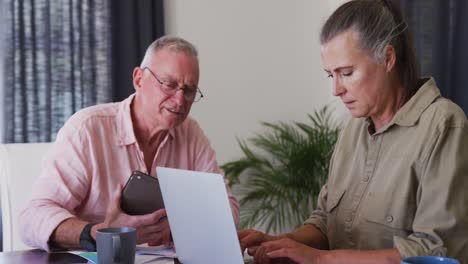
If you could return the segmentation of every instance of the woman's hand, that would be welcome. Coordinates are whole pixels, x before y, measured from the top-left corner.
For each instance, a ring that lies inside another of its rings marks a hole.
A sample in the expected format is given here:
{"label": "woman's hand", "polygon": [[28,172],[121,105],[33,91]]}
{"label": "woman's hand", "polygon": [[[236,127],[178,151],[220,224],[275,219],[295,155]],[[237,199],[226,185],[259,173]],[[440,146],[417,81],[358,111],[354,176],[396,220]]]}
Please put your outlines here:
{"label": "woman's hand", "polygon": [[285,238],[278,240],[264,243],[258,248],[254,258],[254,263],[258,264],[269,263],[275,263],[276,260],[283,259],[281,262],[282,264],[285,258],[295,263],[306,264],[317,264],[324,263],[323,257],[330,251],[325,251],[316,249],[297,242],[288,238]]}
{"label": "woman's hand", "polygon": [[241,247],[242,253],[246,249],[248,249],[248,254],[252,256],[255,254],[256,249],[261,243],[273,240],[274,239],[273,237],[259,231],[251,229],[245,229],[247,230],[242,230],[238,232],[238,235]]}

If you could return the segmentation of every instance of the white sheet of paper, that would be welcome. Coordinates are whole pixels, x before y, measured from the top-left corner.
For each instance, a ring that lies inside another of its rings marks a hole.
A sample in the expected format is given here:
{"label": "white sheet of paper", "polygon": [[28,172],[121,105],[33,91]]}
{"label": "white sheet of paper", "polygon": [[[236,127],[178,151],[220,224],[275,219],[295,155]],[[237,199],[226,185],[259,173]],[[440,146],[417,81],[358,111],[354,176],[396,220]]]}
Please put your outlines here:
{"label": "white sheet of paper", "polygon": [[155,264],[174,264],[174,260],[175,259],[162,256],[150,255],[136,255],[135,260],[135,264],[150,264],[148,263]]}
{"label": "white sheet of paper", "polygon": [[169,258],[177,258],[174,248],[170,247],[170,248],[163,246],[151,246],[153,247],[147,246],[137,246],[136,249],[136,254],[139,255],[154,255],[161,256]]}
{"label": "white sheet of paper", "polygon": [[[137,246],[135,260],[135,264],[145,264],[149,263],[166,264],[173,264],[176,257],[175,252],[173,248],[168,248],[164,246],[158,246],[154,247],[146,246]],[[92,261],[97,259],[97,252],[90,252],[82,251],[76,250],[78,251],[66,251],[69,253],[75,254],[87,259],[89,264],[96,263]]]}

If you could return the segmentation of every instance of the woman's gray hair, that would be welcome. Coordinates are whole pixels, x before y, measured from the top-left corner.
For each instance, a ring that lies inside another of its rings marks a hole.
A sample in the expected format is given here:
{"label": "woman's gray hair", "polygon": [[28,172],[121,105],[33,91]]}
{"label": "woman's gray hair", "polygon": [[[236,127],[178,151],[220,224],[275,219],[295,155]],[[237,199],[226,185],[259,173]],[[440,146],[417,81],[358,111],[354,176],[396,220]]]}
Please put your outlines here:
{"label": "woman's gray hair", "polygon": [[346,3],[339,7],[328,19],[322,28],[320,38],[321,44],[325,44],[341,33],[351,29],[358,32],[360,37],[359,44],[364,51],[368,51],[372,58],[379,63],[383,63],[386,56],[386,48],[389,44],[395,49],[396,55],[396,67],[400,78],[405,89],[403,103],[407,101],[418,89],[417,85],[419,80],[419,71],[413,46],[410,33],[398,7],[388,0],[354,0]]}
{"label": "woman's gray hair", "polygon": [[181,52],[190,55],[194,57],[198,60],[198,52],[196,48],[193,44],[186,40],[182,38],[173,36],[163,36],[154,41],[147,49],[143,60],[140,67],[146,66],[146,62],[149,58],[150,55],[154,55],[158,51],[164,49],[168,49],[175,52]]}

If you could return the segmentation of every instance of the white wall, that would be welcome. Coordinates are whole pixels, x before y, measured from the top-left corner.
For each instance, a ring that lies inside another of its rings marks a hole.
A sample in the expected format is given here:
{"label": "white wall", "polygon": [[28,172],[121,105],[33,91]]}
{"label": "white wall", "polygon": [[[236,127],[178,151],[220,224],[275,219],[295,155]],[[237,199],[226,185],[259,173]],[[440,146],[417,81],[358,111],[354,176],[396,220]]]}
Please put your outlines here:
{"label": "white wall", "polygon": [[194,43],[199,50],[201,75],[199,84],[206,97],[192,107],[192,114],[200,123],[216,151],[220,164],[242,156],[235,137],[245,139],[260,131],[260,121],[306,121],[307,114],[333,100],[331,94],[330,83],[321,67],[319,49],[319,30],[325,19],[342,0],[317,1],[305,0],[286,1],[282,0],[240,0],[230,1],[208,0],[187,1],[179,0],[165,0],[166,33],[182,37]]}

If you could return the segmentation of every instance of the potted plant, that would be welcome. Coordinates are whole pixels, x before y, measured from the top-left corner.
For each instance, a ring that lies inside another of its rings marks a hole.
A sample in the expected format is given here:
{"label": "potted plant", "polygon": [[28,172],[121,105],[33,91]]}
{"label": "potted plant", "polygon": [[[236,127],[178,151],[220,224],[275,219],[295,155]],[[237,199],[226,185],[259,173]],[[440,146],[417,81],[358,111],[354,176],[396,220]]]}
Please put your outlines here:
{"label": "potted plant", "polygon": [[247,140],[253,147],[249,146],[246,141],[237,139],[243,154],[242,158],[227,163],[221,166],[225,172],[230,184],[240,196],[241,213],[240,220],[240,228],[263,227],[266,232],[280,232],[301,225],[315,207],[318,195],[322,185],[326,182],[329,162],[339,133],[339,127],[331,121],[329,107],[325,107],[309,116],[309,123],[294,122],[290,124],[282,122],[274,123],[263,122],[262,124],[266,129],[266,133],[258,134]]}

